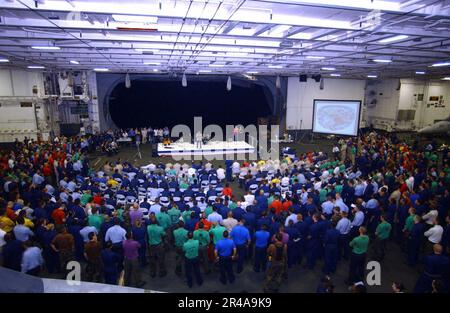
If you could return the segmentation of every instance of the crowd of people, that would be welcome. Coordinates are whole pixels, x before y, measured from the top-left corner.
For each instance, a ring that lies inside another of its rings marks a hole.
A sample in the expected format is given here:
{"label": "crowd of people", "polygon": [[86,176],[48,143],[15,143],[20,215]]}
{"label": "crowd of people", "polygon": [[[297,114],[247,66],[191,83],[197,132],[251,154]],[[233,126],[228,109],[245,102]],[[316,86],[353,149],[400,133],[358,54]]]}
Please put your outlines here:
{"label": "crowd of people", "polygon": [[[75,260],[83,263],[83,280],[138,287],[145,286],[141,273],[149,267],[151,279],[167,276],[167,256],[175,255],[175,273],[186,278],[188,286],[201,285],[206,277],[214,277],[213,273],[218,271],[221,284],[234,283],[237,275],[246,270],[265,273],[264,292],[277,292],[288,276],[291,268],[301,266],[314,271],[320,262],[325,277],[317,288],[317,292],[333,292],[331,278],[339,266],[348,266],[347,284],[357,293],[364,289],[364,273],[367,260],[376,260],[382,264],[390,251],[397,248],[404,256],[405,266],[423,265],[423,269],[412,292],[444,292],[449,290],[450,178],[449,151],[444,150],[440,159],[435,146],[429,145],[424,150],[411,146],[395,137],[383,136],[373,132],[354,139],[340,139],[330,155],[318,151],[269,161],[249,162],[226,161],[224,168],[207,163],[177,164],[152,164],[139,168],[127,162],[106,163],[101,170],[95,171],[90,167],[88,154],[102,140],[98,135],[87,138],[59,138],[50,142],[26,141],[0,153],[0,232],[1,262],[4,267],[32,275],[58,274],[65,279],[67,263]],[[151,137],[164,137],[164,131],[144,129],[128,130],[127,136],[135,138],[139,133],[143,142]],[[402,282],[392,284],[394,292],[404,292]]]}

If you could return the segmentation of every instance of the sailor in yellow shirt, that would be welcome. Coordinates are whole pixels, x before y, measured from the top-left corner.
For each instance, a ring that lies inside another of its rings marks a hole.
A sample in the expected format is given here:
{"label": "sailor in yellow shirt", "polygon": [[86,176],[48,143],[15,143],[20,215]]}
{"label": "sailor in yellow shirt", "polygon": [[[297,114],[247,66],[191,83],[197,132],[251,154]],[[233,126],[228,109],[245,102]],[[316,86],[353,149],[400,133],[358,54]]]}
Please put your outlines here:
{"label": "sailor in yellow shirt", "polygon": [[281,179],[276,178],[272,179],[271,183],[274,184],[278,184],[282,181],[279,180]]}
{"label": "sailor in yellow shirt", "polygon": [[15,223],[10,218],[6,216],[6,212],[4,215],[0,216],[0,229],[1,229],[7,233],[11,232],[15,226]]}
{"label": "sailor in yellow shirt", "polygon": [[107,181],[107,185],[111,186],[113,188],[117,187],[119,183],[115,180],[111,178]]}

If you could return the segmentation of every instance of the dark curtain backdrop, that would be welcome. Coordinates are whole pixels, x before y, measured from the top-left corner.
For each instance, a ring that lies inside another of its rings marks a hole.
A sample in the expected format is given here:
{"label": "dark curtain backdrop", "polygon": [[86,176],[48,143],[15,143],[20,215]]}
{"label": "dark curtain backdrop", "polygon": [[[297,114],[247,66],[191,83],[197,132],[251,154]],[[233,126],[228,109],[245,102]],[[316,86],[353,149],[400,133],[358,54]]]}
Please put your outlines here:
{"label": "dark curtain backdrop", "polygon": [[188,87],[181,87],[181,79],[176,81],[156,81],[140,80],[132,81],[132,87],[127,89],[123,83],[119,84],[112,92],[109,101],[111,118],[119,128],[150,126],[155,127],[173,126],[179,124],[185,124],[192,128],[195,116],[203,116],[203,127],[209,124],[217,124],[223,127],[228,124],[232,125],[241,124],[245,126],[251,124],[257,125],[257,118],[272,115],[262,86],[256,85],[245,87],[233,85],[231,92],[226,90],[226,82],[214,81],[188,81]]}

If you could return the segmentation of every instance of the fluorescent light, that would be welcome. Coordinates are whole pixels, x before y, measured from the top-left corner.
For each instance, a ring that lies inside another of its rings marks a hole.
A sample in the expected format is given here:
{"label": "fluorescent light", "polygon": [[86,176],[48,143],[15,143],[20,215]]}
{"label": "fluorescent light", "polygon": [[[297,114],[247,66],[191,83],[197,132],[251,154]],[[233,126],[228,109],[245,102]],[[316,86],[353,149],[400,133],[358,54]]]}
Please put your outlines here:
{"label": "fluorescent light", "polygon": [[151,49],[139,48],[134,49],[135,51],[140,52],[148,52],[155,53],[159,52],[159,50]]}
{"label": "fluorescent light", "polygon": [[153,69],[153,72],[158,72],[160,70],[156,69]]}
{"label": "fluorescent light", "polygon": [[424,71],[416,71],[415,74],[419,75],[423,75],[427,73]]}
{"label": "fluorescent light", "polygon": [[372,61],[379,63],[389,63],[393,62],[391,60],[383,59],[375,59]]}
{"label": "fluorescent light", "polygon": [[268,68],[271,68],[280,69],[284,67],[281,65],[268,65]]}
{"label": "fluorescent light", "polygon": [[27,66],[27,68],[32,69],[43,69],[46,67],[42,66]]}
{"label": "fluorescent light", "polygon": [[9,60],[5,58],[0,58],[0,63],[5,63],[9,62]]}
{"label": "fluorescent light", "polygon": [[78,61],[74,60],[70,60],[70,63],[73,64],[77,65],[80,63]]}
{"label": "fluorescent light", "polygon": [[317,4],[333,6],[342,7],[358,8],[362,9],[371,10],[375,10],[400,11],[400,4],[395,2],[389,1],[377,0],[379,1],[364,1],[358,0],[360,1],[350,0],[292,0],[288,1],[283,1],[286,2],[306,4]]}
{"label": "fluorescent light", "polygon": [[250,74],[258,74],[258,72],[256,71],[248,71],[245,73]]}
{"label": "fluorescent light", "polygon": [[158,19],[158,18],[153,16],[133,15],[125,15],[113,14],[112,16],[115,21],[120,22],[134,22],[149,23],[153,24],[157,23]]}
{"label": "fluorescent light", "polygon": [[320,69],[325,70],[332,71],[337,70],[333,67],[323,67]]}
{"label": "fluorescent light", "polygon": [[60,50],[61,48],[57,46],[33,46],[30,48],[34,49],[45,50]]}
{"label": "fluorescent light", "polygon": [[247,57],[249,54],[245,52],[226,52],[226,55],[224,56],[231,57]]}
{"label": "fluorescent light", "polygon": [[256,32],[255,28],[246,29],[242,28],[235,28],[228,32],[229,35],[244,36],[252,36]]}
{"label": "fluorescent light", "polygon": [[325,59],[325,57],[321,56],[311,56],[309,55],[305,57],[308,59]]}
{"label": "fluorescent light", "polygon": [[293,26],[289,25],[278,25],[266,31],[259,35],[260,36],[265,37],[263,36],[274,37],[282,37],[284,33],[285,32]]}
{"label": "fluorescent light", "polygon": [[199,73],[210,73],[213,71],[209,70],[199,70]]}
{"label": "fluorescent light", "polygon": [[209,64],[209,67],[223,67],[226,65],[222,64]]}
{"label": "fluorescent light", "polygon": [[144,65],[157,65],[155,66],[160,65],[162,64],[158,62],[144,62]]}
{"label": "fluorescent light", "polygon": [[450,62],[439,62],[441,63],[436,63],[431,66],[433,67],[437,67],[450,66]]}
{"label": "fluorescent light", "polygon": [[367,75],[367,78],[377,78],[377,75]]}
{"label": "fluorescent light", "polygon": [[333,73],[331,74],[330,75],[330,76],[335,77],[341,77],[341,74]]}
{"label": "fluorescent light", "polygon": [[450,76],[442,78],[442,80],[450,80]]}
{"label": "fluorescent light", "polygon": [[406,35],[397,35],[397,36],[386,38],[383,39],[378,41],[380,43],[389,43],[402,40],[407,38],[410,36]]}
{"label": "fluorescent light", "polygon": [[110,70],[106,68],[105,68],[94,68],[94,71],[101,72],[106,72]]}

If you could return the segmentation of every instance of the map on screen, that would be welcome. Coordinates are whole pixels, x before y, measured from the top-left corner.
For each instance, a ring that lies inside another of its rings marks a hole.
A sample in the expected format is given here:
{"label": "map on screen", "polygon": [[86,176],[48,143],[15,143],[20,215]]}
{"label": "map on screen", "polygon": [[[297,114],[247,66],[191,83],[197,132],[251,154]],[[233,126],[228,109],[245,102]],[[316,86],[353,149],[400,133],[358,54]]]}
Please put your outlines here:
{"label": "map on screen", "polygon": [[339,100],[314,100],[313,123],[313,132],[340,135],[357,136],[358,132],[360,113],[361,101],[357,100],[351,100],[347,101]]}

